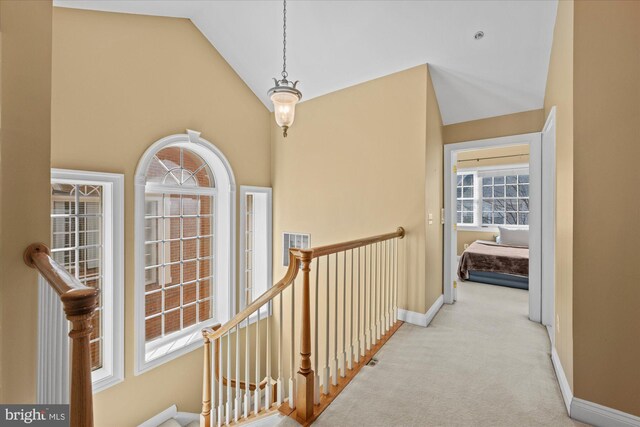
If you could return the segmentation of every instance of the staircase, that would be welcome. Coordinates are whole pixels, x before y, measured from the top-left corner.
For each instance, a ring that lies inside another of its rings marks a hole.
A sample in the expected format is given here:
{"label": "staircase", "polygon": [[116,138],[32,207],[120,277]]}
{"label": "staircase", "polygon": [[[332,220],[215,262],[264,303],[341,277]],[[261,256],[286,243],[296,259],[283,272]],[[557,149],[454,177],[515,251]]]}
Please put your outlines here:
{"label": "staircase", "polygon": [[91,370],[90,337],[93,330],[92,319],[98,304],[98,290],[84,285],[75,277],[68,272],[51,257],[49,248],[42,243],[35,243],[26,248],[23,258],[26,265],[37,270],[58,295],[62,303],[67,318],[71,324],[69,335],[71,339],[70,396],[70,427],[93,427],[93,415]]}
{"label": "staircase", "polygon": [[404,228],[398,228],[396,232],[310,249],[291,249],[289,267],[284,277],[271,288],[225,324],[203,330],[204,346],[203,400],[200,427],[221,426],[252,421],[277,411],[294,419],[302,425],[310,425],[366,364],[403,322],[397,321],[397,300],[402,248],[398,241],[404,237]]}

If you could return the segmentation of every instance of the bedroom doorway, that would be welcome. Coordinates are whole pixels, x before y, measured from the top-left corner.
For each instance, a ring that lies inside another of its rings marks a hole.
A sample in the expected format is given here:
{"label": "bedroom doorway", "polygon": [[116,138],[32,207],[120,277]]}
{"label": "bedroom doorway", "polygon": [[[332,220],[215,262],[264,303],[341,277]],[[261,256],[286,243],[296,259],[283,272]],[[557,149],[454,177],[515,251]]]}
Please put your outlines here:
{"label": "bedroom doorway", "polygon": [[451,304],[457,300],[458,268],[461,276],[470,281],[523,289],[528,289],[529,319],[535,322],[542,322],[544,313],[548,316],[548,302],[543,303],[543,193],[543,169],[542,132],[445,145],[445,240],[444,301]]}

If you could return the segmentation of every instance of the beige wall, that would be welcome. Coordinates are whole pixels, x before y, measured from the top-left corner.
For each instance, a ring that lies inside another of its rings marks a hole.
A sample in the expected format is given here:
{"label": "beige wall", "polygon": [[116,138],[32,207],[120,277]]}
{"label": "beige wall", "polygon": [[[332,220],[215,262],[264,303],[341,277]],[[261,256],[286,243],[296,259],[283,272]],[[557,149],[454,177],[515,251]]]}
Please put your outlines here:
{"label": "beige wall", "polygon": [[35,401],[37,307],[37,274],[23,263],[22,253],[31,242],[49,242],[49,179],[51,124],[51,62],[52,6],[50,1],[1,1],[0,5],[1,63],[1,75],[0,192],[0,403],[22,403]]}
{"label": "beige wall", "polygon": [[125,173],[125,364],[125,381],[95,395],[96,426],[133,426],[175,403],[180,410],[200,412],[202,351],[197,350],[139,376],[133,376],[134,358],[134,204],[133,177],[138,160],[148,146],[160,138],[171,134],[182,133],[188,128],[202,132],[202,137],[214,143],[230,161],[238,185],[270,186],[270,117],[268,111],[189,20],[55,8],[54,12],[52,142],[52,163],[53,167]]}
{"label": "beige wall", "polygon": [[[640,2],[632,1],[588,2],[579,0],[575,3],[574,86],[574,282],[573,293],[574,325],[574,396],[635,415],[640,416],[640,273],[638,266],[637,244],[640,239],[640,189],[636,162],[640,155]],[[618,217],[613,220],[608,207],[620,206]]]}
{"label": "beige wall", "polygon": [[546,116],[553,106],[557,106],[556,151],[556,264],[555,296],[556,326],[555,344],[569,384],[573,387],[573,240],[573,76],[573,12],[574,4],[572,0],[558,2],[558,7],[544,103]]}
{"label": "beige wall", "polygon": [[444,227],[441,222],[441,212],[444,206],[444,183],[443,179],[444,161],[444,148],[442,130],[442,121],[438,104],[430,73],[427,66],[427,111],[426,166],[426,211],[427,215],[426,232],[426,310],[443,292],[443,269]]}
{"label": "beige wall", "polygon": [[517,145],[504,147],[488,148],[477,150],[462,151],[457,153],[457,169],[492,166],[500,166],[516,164],[529,164],[529,145],[524,145]]}
{"label": "beige wall", "polygon": [[529,133],[534,132],[539,132],[543,127],[545,118],[544,111],[541,109],[477,120],[449,125],[443,127],[443,138],[445,144],[459,142],[492,138]]}
{"label": "beige wall", "polygon": [[[274,124],[272,146],[272,171],[274,190],[274,279],[283,276],[281,248],[282,231],[310,232],[312,246],[338,242],[392,231],[401,225],[408,231],[404,244],[409,255],[406,261],[406,286],[400,290],[399,303],[402,308],[424,313],[442,291],[437,273],[427,273],[427,268],[441,268],[441,249],[437,252],[441,199],[441,171],[442,157],[438,131],[427,127],[437,125],[436,108],[428,99],[432,94],[426,65],[407,70],[301,103],[298,107],[296,122],[285,140]],[[426,209],[434,213],[433,224],[427,226]],[[427,167],[430,174],[439,173],[433,182],[427,182]],[[427,236],[434,236],[427,246]],[[436,256],[433,262],[427,256]]]}

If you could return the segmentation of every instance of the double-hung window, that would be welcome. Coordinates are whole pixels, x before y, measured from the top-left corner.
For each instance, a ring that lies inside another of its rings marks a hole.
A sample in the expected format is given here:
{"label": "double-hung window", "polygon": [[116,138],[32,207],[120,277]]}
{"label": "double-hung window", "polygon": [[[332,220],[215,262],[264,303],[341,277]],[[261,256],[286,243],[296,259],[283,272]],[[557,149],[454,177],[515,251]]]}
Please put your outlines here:
{"label": "double-hung window", "polygon": [[500,225],[516,227],[528,227],[529,221],[529,171],[527,167],[510,167],[508,168],[486,168],[479,170],[473,170],[459,171],[457,178],[457,222],[458,226],[494,227]]}
{"label": "double-hung window", "polygon": [[83,284],[100,290],[98,307],[93,318],[93,331],[90,337],[90,349],[93,389],[98,391],[123,380],[123,305],[123,175],[53,169],[51,184],[51,247],[52,257]]}

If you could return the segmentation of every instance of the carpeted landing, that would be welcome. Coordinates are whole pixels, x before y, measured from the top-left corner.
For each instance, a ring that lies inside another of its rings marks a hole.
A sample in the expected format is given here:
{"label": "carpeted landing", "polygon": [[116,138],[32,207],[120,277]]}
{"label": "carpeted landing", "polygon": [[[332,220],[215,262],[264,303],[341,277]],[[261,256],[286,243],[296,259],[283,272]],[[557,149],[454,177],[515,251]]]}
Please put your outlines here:
{"label": "carpeted landing", "polygon": [[[427,328],[404,324],[377,355],[379,362],[375,367],[365,367],[317,420],[313,426],[566,426],[582,425],[571,420],[567,415],[550,358],[550,345],[545,326],[528,321],[528,292],[523,290],[467,282],[459,285],[459,300],[453,305],[445,305]],[[296,425],[294,421],[286,419],[280,425]]]}

